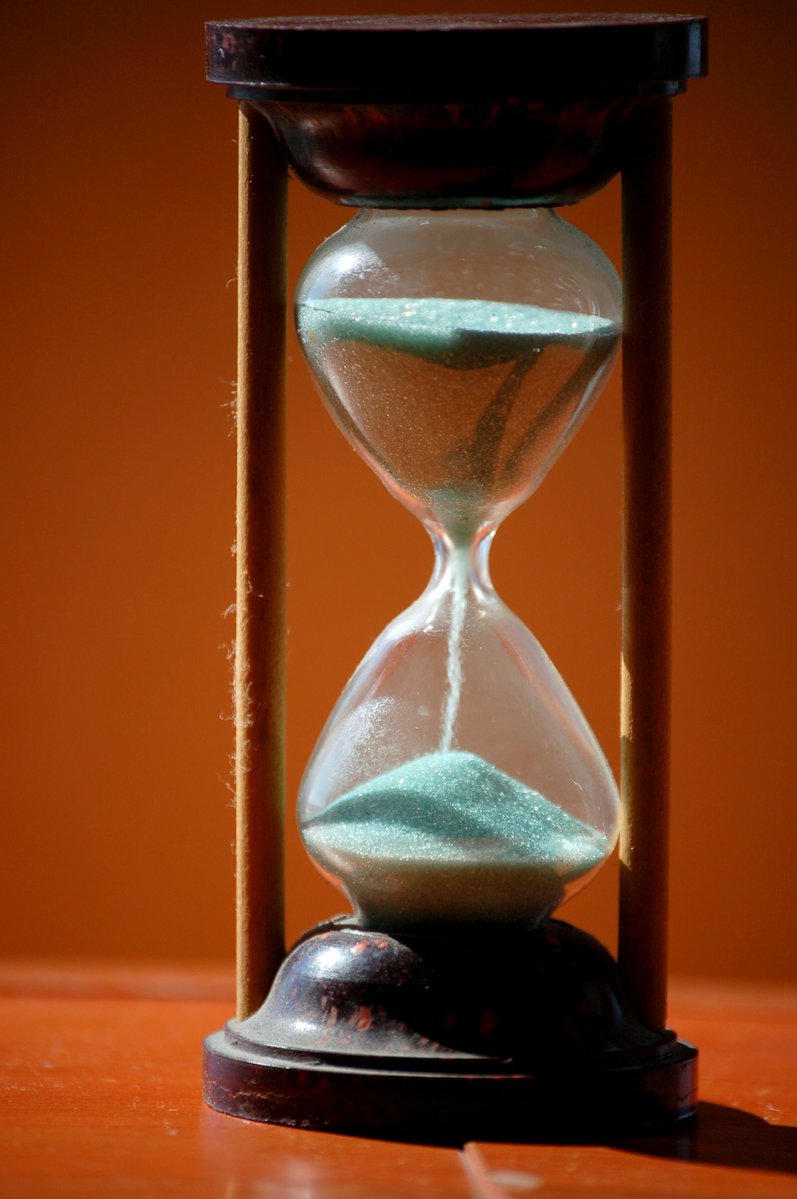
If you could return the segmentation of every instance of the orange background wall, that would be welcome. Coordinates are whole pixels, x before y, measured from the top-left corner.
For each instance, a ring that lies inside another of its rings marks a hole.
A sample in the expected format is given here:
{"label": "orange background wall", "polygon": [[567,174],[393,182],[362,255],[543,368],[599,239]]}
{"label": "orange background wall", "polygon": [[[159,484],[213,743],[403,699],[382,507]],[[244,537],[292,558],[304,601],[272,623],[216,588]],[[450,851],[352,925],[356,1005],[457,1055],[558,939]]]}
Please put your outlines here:
{"label": "orange background wall", "polygon": [[[6,955],[222,957],[232,954],[233,873],[228,667],[222,647],[231,640],[234,445],[228,408],[235,368],[235,107],[202,78],[202,20],[231,14],[199,0],[163,4],[6,0],[3,30],[3,438],[3,866],[0,872],[0,951]],[[671,967],[675,973],[770,979],[797,978],[795,883],[794,652],[794,50],[797,5],[710,0],[701,7],[711,16],[711,74],[676,102],[675,235],[675,632]],[[356,458],[320,409],[293,343],[290,367],[289,482],[289,791],[292,796],[318,731],[348,675],[385,622],[421,590],[431,565],[425,536]],[[619,388],[616,380],[539,493],[499,534],[493,559],[496,584],[558,664],[616,766],[619,614]],[[342,907],[305,858],[290,827],[290,934]],[[347,214],[292,188],[291,272]],[[614,872],[611,868],[568,909],[572,918],[613,942]],[[618,190],[615,184],[572,214],[618,260]],[[293,10],[375,12],[384,5],[306,2]],[[233,16],[279,13],[272,0],[255,5],[235,2]],[[393,0],[390,11],[421,12],[427,5]]]}

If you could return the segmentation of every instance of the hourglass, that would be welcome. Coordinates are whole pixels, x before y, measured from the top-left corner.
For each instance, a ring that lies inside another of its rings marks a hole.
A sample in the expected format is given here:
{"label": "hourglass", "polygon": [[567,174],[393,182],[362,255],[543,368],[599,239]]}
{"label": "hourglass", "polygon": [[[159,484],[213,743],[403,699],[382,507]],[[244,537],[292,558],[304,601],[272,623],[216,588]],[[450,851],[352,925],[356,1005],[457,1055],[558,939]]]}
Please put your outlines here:
{"label": "hourglass", "polygon": [[[665,1027],[662,979],[666,788],[666,663],[660,642],[666,634],[666,446],[669,97],[704,70],[704,23],[696,17],[276,19],[209,25],[209,74],[242,102],[242,488],[238,607],[239,1015],[205,1044],[205,1094],[212,1106],[253,1119],[363,1133],[450,1139],[614,1128],[689,1115],[695,1103],[695,1051]],[[276,389],[255,338],[280,339],[279,184],[283,156],[305,182],[360,211],[313,255],[298,286],[295,312],[300,341],[324,403],[345,436],[393,495],[418,518],[434,542],[435,568],[423,595],[383,631],[349,681],[318,740],[299,790],[298,818],[305,847],[319,868],[348,898],[353,912],[312,931],[281,961],[278,797],[262,785],[279,786],[279,571],[252,529],[278,501],[279,471],[257,459]],[[589,412],[616,355],[624,335],[627,414],[623,801],[598,743],[553,663],[492,587],[487,561],[493,537],[504,518],[532,495]],[[552,916],[557,908],[590,880],[613,850],[624,823],[619,964],[593,938]],[[556,211],[597,189],[620,168],[624,182],[625,292],[604,253]]]}

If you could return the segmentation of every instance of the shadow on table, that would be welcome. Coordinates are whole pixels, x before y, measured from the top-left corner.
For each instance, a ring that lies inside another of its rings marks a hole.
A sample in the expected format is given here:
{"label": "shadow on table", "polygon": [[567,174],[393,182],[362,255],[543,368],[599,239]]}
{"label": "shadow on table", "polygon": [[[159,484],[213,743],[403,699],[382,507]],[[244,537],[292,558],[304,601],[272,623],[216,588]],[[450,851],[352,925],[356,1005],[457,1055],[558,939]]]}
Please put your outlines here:
{"label": "shadow on table", "polygon": [[694,1119],[686,1122],[677,1132],[657,1137],[642,1137],[620,1143],[615,1146],[628,1151],[664,1158],[702,1163],[711,1165],[774,1171],[789,1174],[797,1174],[797,1127],[774,1124],[748,1112],[720,1104],[700,1102]]}

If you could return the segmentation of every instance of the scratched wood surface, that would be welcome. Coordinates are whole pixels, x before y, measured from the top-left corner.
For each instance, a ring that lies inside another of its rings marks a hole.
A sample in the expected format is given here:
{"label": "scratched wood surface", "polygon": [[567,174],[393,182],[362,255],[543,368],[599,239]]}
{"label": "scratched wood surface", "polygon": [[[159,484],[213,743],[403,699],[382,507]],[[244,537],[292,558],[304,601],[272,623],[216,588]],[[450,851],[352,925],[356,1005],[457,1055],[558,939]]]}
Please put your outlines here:
{"label": "scratched wood surface", "polygon": [[89,966],[0,964],[0,1199],[92,1198],[137,1195],[206,1199],[427,1199],[517,1199],[530,1194],[550,1199],[578,1196],[744,1196],[763,1198],[797,1195],[797,990],[683,986],[673,990],[672,1017],[681,1034],[700,1044],[703,1104],[696,1125],[673,1135],[615,1145],[469,1145],[459,1150],[364,1140],[251,1124],[206,1109],[199,1096],[200,1046],[205,1033],[221,1025],[233,1007],[232,974],[219,970],[170,972],[128,963]]}

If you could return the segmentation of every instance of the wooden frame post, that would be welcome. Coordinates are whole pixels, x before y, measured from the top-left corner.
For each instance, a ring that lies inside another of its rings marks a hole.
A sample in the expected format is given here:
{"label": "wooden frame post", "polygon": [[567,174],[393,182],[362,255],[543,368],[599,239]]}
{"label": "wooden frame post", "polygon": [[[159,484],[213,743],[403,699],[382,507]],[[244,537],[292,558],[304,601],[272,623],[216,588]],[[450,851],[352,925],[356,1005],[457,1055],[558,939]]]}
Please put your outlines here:
{"label": "wooden frame post", "polygon": [[624,340],[623,347],[624,445],[623,601],[621,729],[621,785],[622,807],[618,960],[632,1004],[640,1020],[650,1029],[664,1028],[666,1017],[669,783],[670,667],[671,341],[671,101],[665,97],[645,102],[628,121],[622,176],[623,208]]}
{"label": "wooden frame post", "polygon": [[237,941],[237,1014],[240,1021],[254,1012],[264,1000],[284,954],[284,877],[283,854],[285,725],[284,398],[286,166],[268,122],[249,105],[242,104],[239,121],[239,206],[237,435],[238,443],[235,692],[236,882]]}

